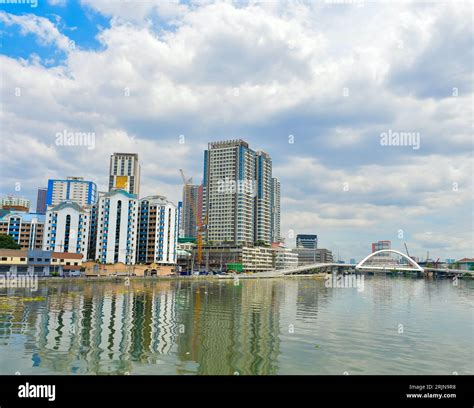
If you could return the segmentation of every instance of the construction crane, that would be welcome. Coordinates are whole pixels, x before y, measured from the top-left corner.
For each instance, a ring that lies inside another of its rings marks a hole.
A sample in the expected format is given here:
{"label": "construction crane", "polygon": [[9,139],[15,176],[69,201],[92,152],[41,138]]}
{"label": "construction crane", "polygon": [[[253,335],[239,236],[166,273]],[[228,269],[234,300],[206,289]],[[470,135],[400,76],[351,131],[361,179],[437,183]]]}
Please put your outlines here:
{"label": "construction crane", "polygon": [[192,184],[192,178],[186,179],[186,178],[182,169],[180,169],[181,176],[183,181],[185,193],[192,207],[193,212],[195,217],[196,225],[196,234],[197,252],[197,256],[196,260],[199,268],[202,264],[203,256],[203,235],[206,230],[207,226],[207,213],[204,221],[198,211],[195,200],[192,199],[190,192],[190,190],[186,187]]}
{"label": "construction crane", "polygon": [[410,257],[410,256],[406,242],[404,242],[404,244],[406,251],[408,257]]}

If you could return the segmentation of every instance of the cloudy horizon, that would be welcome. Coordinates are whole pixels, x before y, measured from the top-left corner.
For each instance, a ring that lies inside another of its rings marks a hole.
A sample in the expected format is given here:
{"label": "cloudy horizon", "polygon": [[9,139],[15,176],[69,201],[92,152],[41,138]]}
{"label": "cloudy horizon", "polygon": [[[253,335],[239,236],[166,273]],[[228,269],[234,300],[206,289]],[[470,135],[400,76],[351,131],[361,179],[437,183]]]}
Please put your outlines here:
{"label": "cloudy horizon", "polygon": [[[431,2],[288,1],[256,2],[164,1],[51,0],[30,4],[5,4],[0,9],[2,44],[0,59],[1,83],[1,107],[0,192],[29,198],[35,208],[37,188],[47,186],[47,179],[80,176],[96,182],[100,191],[108,188],[109,157],[114,152],[139,153],[141,168],[141,196],[161,194],[176,202],[181,199],[182,185],[179,168],[197,183],[202,181],[203,152],[210,141],[245,139],[253,150],[265,150],[273,159],[273,175],[281,180],[282,195],[282,235],[291,247],[297,233],[318,233],[320,247],[332,249],[335,259],[361,259],[370,252],[372,242],[391,239],[393,248],[403,250],[406,241],[411,255],[423,258],[454,258],[473,257],[472,21],[472,6],[467,2]],[[94,146],[61,146],[57,134],[94,133]]]}

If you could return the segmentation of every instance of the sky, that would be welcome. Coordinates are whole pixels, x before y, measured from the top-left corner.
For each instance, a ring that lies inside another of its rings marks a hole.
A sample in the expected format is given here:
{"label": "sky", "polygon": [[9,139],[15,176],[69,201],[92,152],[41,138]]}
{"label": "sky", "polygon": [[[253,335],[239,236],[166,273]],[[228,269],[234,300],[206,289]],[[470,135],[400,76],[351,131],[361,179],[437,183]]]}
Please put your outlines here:
{"label": "sky", "polygon": [[[241,138],[272,156],[274,175],[282,181],[282,235],[291,247],[297,233],[318,233],[320,247],[331,249],[336,257],[346,261],[365,258],[376,240],[392,240],[392,248],[402,250],[406,241],[411,255],[437,259],[473,257],[473,7],[471,2],[381,1],[253,1],[75,0],[32,0],[23,4],[8,4],[10,0],[0,1],[0,90],[1,100],[0,195],[14,194],[30,199],[35,209],[37,188],[47,186],[47,179],[80,176],[97,183],[100,191],[107,189],[110,154],[114,152],[137,152],[141,163],[141,195],[163,194],[176,203],[182,197],[181,169],[198,184],[202,178],[203,152],[208,142]],[[63,135],[74,133],[76,145],[65,145]],[[93,143],[85,143],[84,135],[93,135]]]}

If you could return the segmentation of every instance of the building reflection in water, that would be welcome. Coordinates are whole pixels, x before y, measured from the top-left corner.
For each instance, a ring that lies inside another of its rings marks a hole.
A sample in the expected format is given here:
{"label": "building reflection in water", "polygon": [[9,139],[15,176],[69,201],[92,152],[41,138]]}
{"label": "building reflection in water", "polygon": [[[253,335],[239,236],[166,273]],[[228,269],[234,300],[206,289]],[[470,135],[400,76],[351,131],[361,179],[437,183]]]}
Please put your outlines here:
{"label": "building reflection in water", "polygon": [[175,373],[220,374],[276,374],[279,349],[279,314],[281,294],[270,282],[251,281],[237,286],[231,281],[212,283],[204,281],[164,281],[160,282],[132,282],[128,287],[122,283],[70,284],[40,285],[39,290],[31,295],[20,289],[0,292],[0,340],[3,347],[21,338],[24,343],[25,353],[31,356],[32,366],[58,373],[80,373],[117,374],[132,373],[136,364],[156,365],[154,373],[160,374],[160,364],[165,356],[172,355],[177,359]]}

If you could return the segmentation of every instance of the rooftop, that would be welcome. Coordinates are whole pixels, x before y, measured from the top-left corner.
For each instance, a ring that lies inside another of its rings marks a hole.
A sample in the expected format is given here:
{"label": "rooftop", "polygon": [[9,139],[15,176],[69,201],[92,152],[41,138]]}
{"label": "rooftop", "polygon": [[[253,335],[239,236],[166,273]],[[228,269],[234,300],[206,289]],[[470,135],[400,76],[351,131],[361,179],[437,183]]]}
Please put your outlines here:
{"label": "rooftop", "polygon": [[128,193],[128,192],[122,189],[114,189],[100,196],[101,198],[104,197],[110,197],[117,194],[121,194],[126,196],[129,198],[133,199],[137,199],[137,195],[135,194]]}
{"label": "rooftop", "polygon": [[21,218],[23,222],[30,222],[35,218],[36,218],[38,222],[44,222],[45,218],[45,214],[31,213],[24,212],[18,211],[9,211],[4,214],[0,213],[0,221],[5,221],[12,216],[22,217]]}
{"label": "rooftop", "polygon": [[0,256],[9,257],[27,257],[28,255],[28,251],[24,250],[6,249],[0,249]]}
{"label": "rooftop", "polygon": [[53,207],[48,210],[51,211],[59,211],[65,208],[72,208],[76,210],[76,211],[83,212],[84,210],[80,205],[75,202],[69,201],[64,201]]}
{"label": "rooftop", "polygon": [[209,143],[209,149],[216,148],[225,147],[238,146],[242,145],[248,148],[249,144],[243,140],[241,139],[233,139],[235,140],[218,141]]}
{"label": "rooftop", "polygon": [[459,260],[455,263],[474,263],[474,258],[463,258]]}

